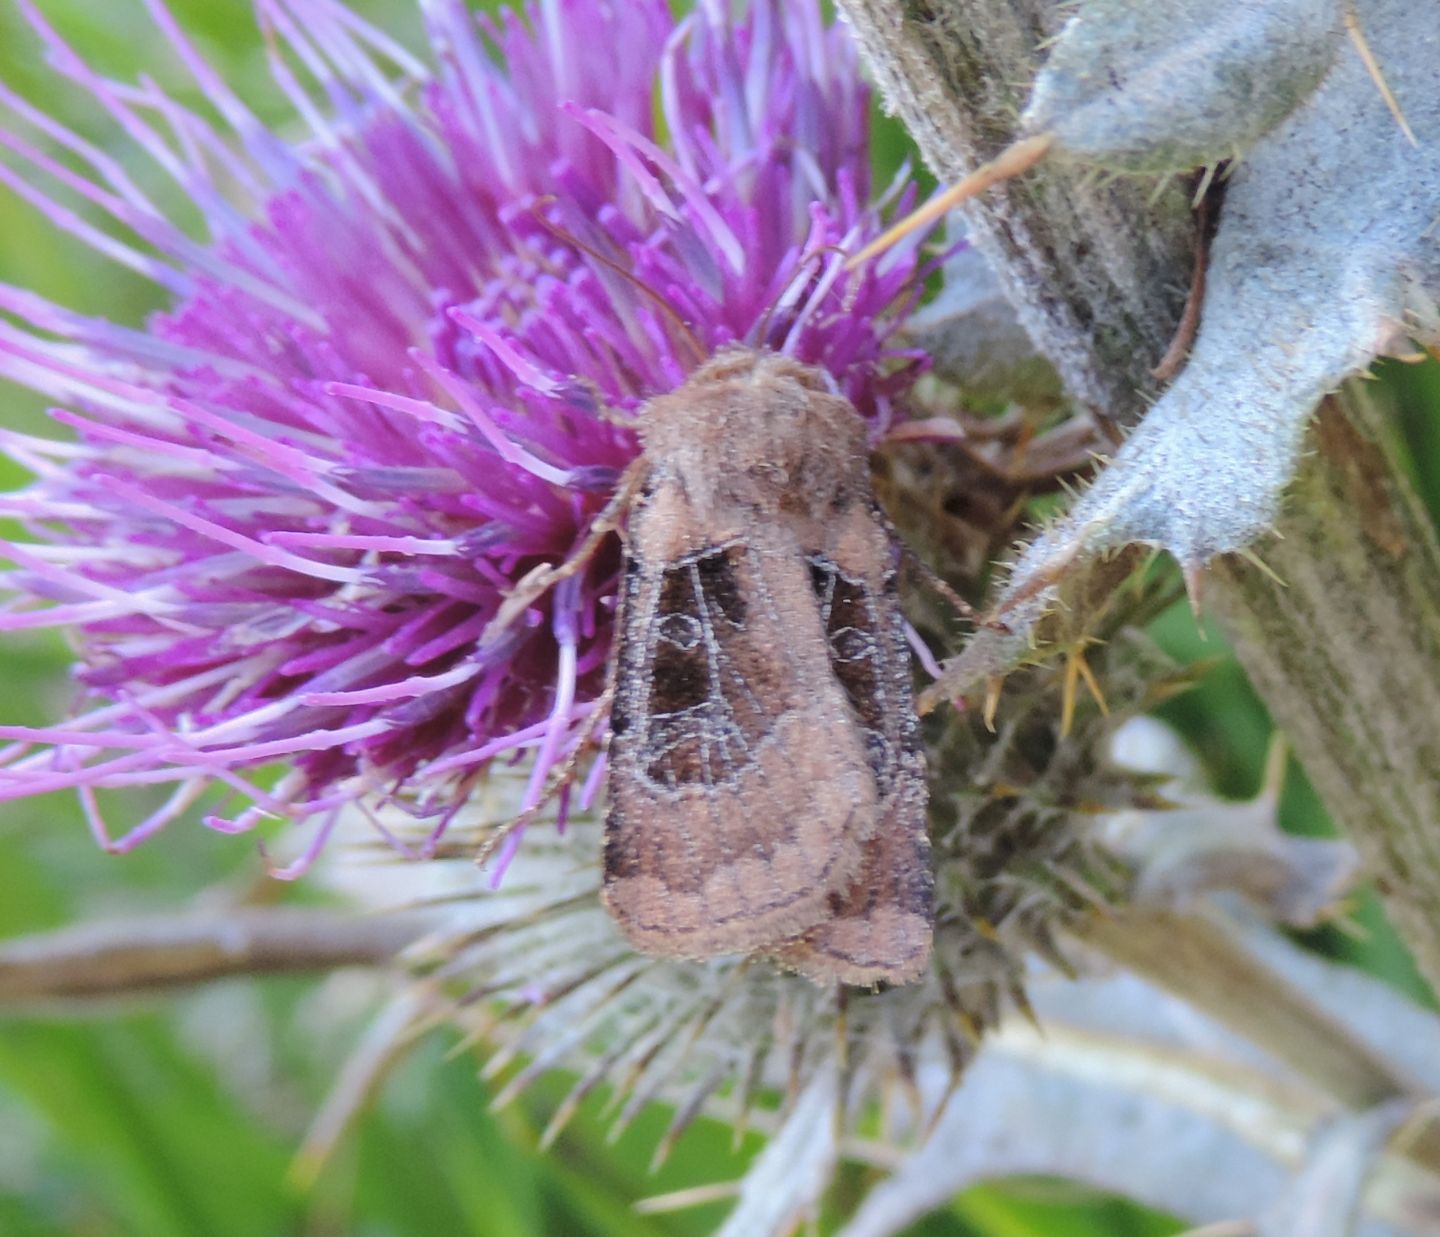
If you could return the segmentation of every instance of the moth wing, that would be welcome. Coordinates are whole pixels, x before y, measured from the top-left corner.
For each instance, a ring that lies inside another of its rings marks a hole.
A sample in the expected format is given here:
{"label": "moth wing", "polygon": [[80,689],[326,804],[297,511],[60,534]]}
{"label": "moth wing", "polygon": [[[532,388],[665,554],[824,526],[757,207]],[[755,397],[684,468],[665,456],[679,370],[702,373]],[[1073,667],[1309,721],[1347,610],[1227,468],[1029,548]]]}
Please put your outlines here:
{"label": "moth wing", "polygon": [[878,512],[867,515],[857,507],[832,528],[821,550],[809,556],[812,580],[833,669],[864,738],[878,797],[878,828],[865,844],[860,873],[848,889],[831,896],[830,914],[800,937],[774,952],[782,964],[817,981],[866,986],[879,982],[902,983],[918,979],[928,966],[933,934],[933,882],[926,819],[927,793],[924,761],[913,698],[909,648],[897,599],[896,578],[888,533]]}
{"label": "moth wing", "polygon": [[684,957],[753,952],[804,932],[828,913],[830,895],[849,889],[861,866],[861,846],[877,826],[876,784],[829,657],[803,553],[783,527],[766,527],[685,553],[672,554],[639,512],[632,516],[632,558],[627,566],[610,742],[610,803],[605,842],[605,901],[626,937],[643,952]]}
{"label": "moth wing", "polygon": [[781,964],[817,982],[869,987],[881,982],[899,984],[917,981],[928,969],[933,937],[933,884],[929,843],[925,828],[925,799],[911,793],[890,801],[874,836],[865,845],[861,871],[847,892],[831,898],[831,914],[799,938],[778,949],[774,955]]}

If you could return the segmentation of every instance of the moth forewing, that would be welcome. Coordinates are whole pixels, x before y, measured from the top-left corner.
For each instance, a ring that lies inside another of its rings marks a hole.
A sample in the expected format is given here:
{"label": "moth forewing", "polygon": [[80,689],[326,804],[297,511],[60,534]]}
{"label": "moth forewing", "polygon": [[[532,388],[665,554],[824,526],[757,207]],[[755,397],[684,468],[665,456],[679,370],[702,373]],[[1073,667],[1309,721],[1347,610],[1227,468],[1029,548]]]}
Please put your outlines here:
{"label": "moth forewing", "polygon": [[831,913],[800,938],[776,951],[777,960],[817,981],[863,986],[913,981],[927,970],[933,933],[933,885],[926,817],[927,797],[924,760],[913,701],[909,647],[897,601],[897,577],[889,529],[877,509],[855,509],[829,526],[823,541],[809,556],[816,598],[826,632],[832,670],[844,688],[857,726],[861,729],[877,791],[879,824],[865,848],[860,874],[843,896],[831,899]]}
{"label": "moth forewing", "polygon": [[[874,867],[903,863],[915,849],[915,820],[923,840],[924,764],[915,745],[907,655],[894,594],[889,537],[874,505],[864,451],[864,425],[853,406],[828,391],[822,374],[787,358],[737,348],[718,355],[678,390],[644,409],[645,483],[630,513],[626,572],[621,601],[609,763],[610,810],[606,825],[605,900],[620,928],[636,947],[654,954],[701,957],[728,953],[786,953],[818,961],[806,968],[871,982],[913,970],[914,935],[910,930],[903,959],[870,958],[906,932],[869,933],[863,979],[841,975],[830,936],[816,931],[841,914],[844,923],[863,918],[868,895],[856,883],[891,889],[895,875]],[[877,830],[900,826],[901,848],[875,845]]]}

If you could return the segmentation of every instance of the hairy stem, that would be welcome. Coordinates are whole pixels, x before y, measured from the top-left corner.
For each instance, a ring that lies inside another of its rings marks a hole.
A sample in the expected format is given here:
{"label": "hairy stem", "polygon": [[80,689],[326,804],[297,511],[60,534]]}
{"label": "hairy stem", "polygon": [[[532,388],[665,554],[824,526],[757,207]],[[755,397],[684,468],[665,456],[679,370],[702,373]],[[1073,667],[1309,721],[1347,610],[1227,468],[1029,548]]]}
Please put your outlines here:
{"label": "hairy stem", "polygon": [[1356,383],[1325,403],[1312,431],[1313,450],[1303,462],[1276,540],[1255,549],[1274,577],[1242,560],[1221,560],[1212,570],[1214,604],[1248,674],[1292,744],[1331,815],[1343,825],[1373,875],[1389,916],[1433,988],[1440,992],[1440,733],[1433,722],[1440,717],[1440,549],[1433,526],[1389,449],[1390,433],[1378,402]]}

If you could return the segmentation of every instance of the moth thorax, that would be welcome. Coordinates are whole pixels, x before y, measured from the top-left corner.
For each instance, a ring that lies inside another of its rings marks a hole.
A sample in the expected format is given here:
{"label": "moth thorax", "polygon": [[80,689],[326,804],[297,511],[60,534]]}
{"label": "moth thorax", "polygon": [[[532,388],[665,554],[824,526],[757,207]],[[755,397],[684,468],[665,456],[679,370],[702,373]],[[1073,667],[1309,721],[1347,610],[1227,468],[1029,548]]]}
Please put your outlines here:
{"label": "moth thorax", "polygon": [[758,485],[779,489],[833,488],[848,481],[864,463],[865,423],[848,401],[832,392],[832,381],[821,371],[787,357],[745,349],[728,349],[713,358],[678,389],[652,401],[641,418],[641,431],[651,462],[683,475],[691,491],[736,492]]}

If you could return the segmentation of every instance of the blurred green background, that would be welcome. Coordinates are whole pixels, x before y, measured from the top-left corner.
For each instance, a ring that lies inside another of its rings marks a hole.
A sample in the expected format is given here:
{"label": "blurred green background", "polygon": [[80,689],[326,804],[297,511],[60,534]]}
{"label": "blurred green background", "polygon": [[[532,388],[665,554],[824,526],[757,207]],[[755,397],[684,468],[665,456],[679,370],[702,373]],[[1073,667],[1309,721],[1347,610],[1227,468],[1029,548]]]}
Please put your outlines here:
{"label": "blurred green background", "polygon": [[[177,1237],[325,1233],[404,1237],[438,1234],[703,1234],[725,1213],[722,1203],[664,1216],[637,1215],[632,1200],[738,1176],[756,1142],[732,1151],[729,1130],[703,1123],[688,1133],[662,1171],[646,1170],[669,1116],[653,1112],[608,1144],[596,1097],[548,1154],[535,1151],[539,1133],[565,1090],[565,1079],[549,1079],[500,1114],[491,1114],[475,1055],[448,1056],[454,1036],[435,1031],[389,1076],[364,1119],[311,1190],[286,1184],[293,1153],[344,1060],[388,994],[371,976],[337,975],[318,980],[233,981],[175,999],[137,1000],[75,1016],[0,1016],[0,1234]],[[126,858],[106,856],[95,847],[71,796],[59,795],[0,806],[0,939],[89,919],[250,899],[264,878],[253,841],[182,827]],[[1175,611],[1155,631],[1175,656],[1214,661],[1201,687],[1168,706],[1167,717],[1187,734],[1225,795],[1246,796],[1257,788],[1270,722],[1214,630],[1201,642],[1187,611]],[[971,1190],[912,1231],[978,1237],[1157,1237],[1183,1227],[1125,1203],[1060,1183],[1022,1182]],[[158,302],[154,289],[70,242],[14,197],[0,193],[0,278],[80,309],[137,324]],[[192,106],[203,107],[135,0],[99,6],[85,0],[44,0],[43,9],[102,70],[127,78],[147,70]],[[262,115],[283,129],[288,115],[266,76],[262,47],[248,4],[178,0],[171,7],[208,56]],[[10,85],[134,165],[129,152],[85,97],[48,73],[13,0],[0,0],[0,73]],[[37,633],[0,644],[6,723],[54,721],[67,708],[66,648],[59,636]],[[1435,367],[1395,366],[1383,374],[1432,514],[1440,509],[1440,380]],[[1364,934],[1316,933],[1313,943],[1416,993],[1420,989],[1395,939],[1368,898],[1356,910]],[[1313,795],[1292,768],[1283,809],[1287,827],[1309,834],[1330,831]],[[37,397],[0,383],[0,423],[37,429],[46,425]],[[356,6],[418,46],[418,23],[409,0],[369,0]],[[905,153],[904,137],[883,121],[879,162],[891,166]],[[265,898],[314,901],[317,888],[269,884]],[[837,1206],[863,1188],[866,1170],[854,1168],[836,1189]],[[9,489],[25,480],[21,471],[0,460],[0,484]]]}

